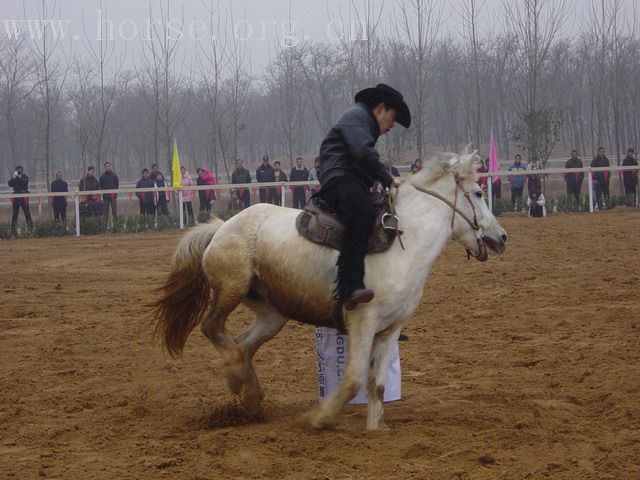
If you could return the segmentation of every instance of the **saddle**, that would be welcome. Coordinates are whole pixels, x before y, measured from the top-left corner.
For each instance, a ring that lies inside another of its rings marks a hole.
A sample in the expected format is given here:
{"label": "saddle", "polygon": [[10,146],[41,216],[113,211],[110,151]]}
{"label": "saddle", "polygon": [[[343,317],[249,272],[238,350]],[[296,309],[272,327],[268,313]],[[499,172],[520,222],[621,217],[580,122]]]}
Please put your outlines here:
{"label": "saddle", "polygon": [[[308,203],[296,219],[296,227],[300,235],[314,243],[338,250],[341,250],[341,237],[345,227],[335,213],[331,212],[327,204],[318,198],[318,204]],[[383,194],[378,192],[372,193],[376,212],[376,220],[369,239],[367,253],[379,253],[388,250],[393,244],[396,238],[402,234],[398,218],[395,214],[391,197],[388,193]]]}

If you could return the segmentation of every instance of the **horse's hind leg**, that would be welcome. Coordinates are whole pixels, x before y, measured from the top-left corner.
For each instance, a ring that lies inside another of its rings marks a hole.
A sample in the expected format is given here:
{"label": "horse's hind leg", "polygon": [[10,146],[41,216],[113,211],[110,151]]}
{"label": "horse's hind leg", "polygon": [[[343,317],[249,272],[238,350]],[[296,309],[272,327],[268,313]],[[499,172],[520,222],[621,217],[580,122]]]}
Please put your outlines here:
{"label": "horse's hind leg", "polygon": [[383,404],[386,380],[389,367],[392,361],[393,347],[399,335],[400,329],[399,325],[378,333],[375,337],[371,356],[369,376],[367,384],[368,403],[367,430],[387,429],[384,418]]}
{"label": "horse's hind leg", "polygon": [[261,389],[253,371],[249,364],[249,360],[246,350],[237,344],[228,334],[225,325],[228,316],[243,299],[243,294],[239,292],[235,295],[222,291],[215,291],[215,300],[207,316],[201,325],[202,330],[222,356],[225,369],[225,374],[229,388],[234,394],[239,394],[243,399],[248,396],[252,399],[249,406],[257,408],[262,398]]}

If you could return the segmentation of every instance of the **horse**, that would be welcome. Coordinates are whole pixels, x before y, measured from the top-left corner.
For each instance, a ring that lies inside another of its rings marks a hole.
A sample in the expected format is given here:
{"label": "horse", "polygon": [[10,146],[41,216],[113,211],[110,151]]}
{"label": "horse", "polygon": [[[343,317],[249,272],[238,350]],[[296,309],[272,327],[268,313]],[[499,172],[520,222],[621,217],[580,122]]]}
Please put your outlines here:
{"label": "horse", "polygon": [[[259,411],[264,393],[253,364],[253,357],[260,346],[275,336],[289,319],[317,326],[332,326],[334,303],[332,292],[337,272],[338,251],[312,243],[298,234],[295,225],[299,210],[266,204],[258,204],[244,210],[225,222],[218,220],[193,228],[183,236],[172,258],[171,270],[152,306],[152,320],[166,350],[173,356],[181,354],[190,333],[198,325],[222,357],[228,387],[240,400],[247,412]],[[422,296],[427,275],[449,239],[457,240],[477,261],[487,261],[488,248],[499,254],[504,251],[507,234],[489,210],[476,180],[476,153],[438,155],[394,190],[395,208],[403,229],[402,245],[397,241],[385,252],[367,255],[365,262],[365,285],[376,293],[373,300],[350,311],[343,310],[348,336],[349,355],[344,378],[334,393],[303,415],[304,423],[315,429],[329,428],[335,425],[340,410],[366,383],[368,403],[366,426],[368,430],[386,429],[383,408],[384,387],[393,345],[397,340],[403,325],[414,313]],[[233,339],[225,328],[227,316],[241,303],[256,313],[251,327]]]}

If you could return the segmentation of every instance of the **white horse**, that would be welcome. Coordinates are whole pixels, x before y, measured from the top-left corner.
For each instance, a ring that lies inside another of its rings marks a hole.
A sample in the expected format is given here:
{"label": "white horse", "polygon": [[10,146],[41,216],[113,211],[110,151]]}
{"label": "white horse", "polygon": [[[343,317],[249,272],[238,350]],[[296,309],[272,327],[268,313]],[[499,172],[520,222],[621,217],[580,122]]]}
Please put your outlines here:
{"label": "white horse", "polygon": [[[278,333],[289,319],[320,326],[332,325],[332,291],[337,271],[337,251],[314,244],[298,235],[294,222],[301,211],[259,203],[243,211],[224,223],[220,220],[194,228],[183,237],[173,257],[171,274],[160,289],[162,295],[154,304],[155,327],[170,355],[180,354],[192,329],[202,321],[201,329],[222,356],[228,385],[250,411],[259,407],[264,395],[253,366],[253,356],[259,347]],[[364,284],[376,292],[373,301],[344,312],[349,341],[349,356],[344,379],[332,395],[305,415],[306,422],[315,429],[333,426],[340,409],[366,384],[368,396],[367,428],[373,430],[384,427],[383,404],[384,387],[392,350],[403,325],[413,314],[421,298],[428,273],[450,238],[460,242],[470,255],[481,261],[487,260],[487,246],[498,253],[503,251],[508,236],[489,210],[476,183],[475,154],[439,156],[429,162],[422,171],[410,177],[395,192],[396,211],[402,225],[404,250],[397,240],[388,251],[366,256]],[[249,329],[234,339],[228,335],[225,325],[228,315],[241,303],[255,311],[255,320]]]}

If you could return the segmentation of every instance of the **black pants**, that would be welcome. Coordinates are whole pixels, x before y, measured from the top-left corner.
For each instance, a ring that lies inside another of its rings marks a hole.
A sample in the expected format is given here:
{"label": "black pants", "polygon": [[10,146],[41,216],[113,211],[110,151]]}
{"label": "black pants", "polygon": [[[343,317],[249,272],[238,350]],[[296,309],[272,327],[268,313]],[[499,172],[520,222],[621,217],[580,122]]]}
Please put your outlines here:
{"label": "black pants", "polygon": [[609,200],[610,195],[609,194],[609,181],[595,181],[594,183],[596,199],[598,205],[602,206],[602,202],[603,198]]}
{"label": "black pants", "polygon": [[293,198],[293,208],[303,209],[306,204],[306,200],[305,191],[303,187],[296,187],[295,189],[294,187]]}
{"label": "black pants", "polygon": [[140,203],[140,215],[144,216],[149,215],[153,216],[154,215],[155,215],[156,208],[154,204],[150,203]]}
{"label": "black pants", "polygon": [[269,203],[273,204],[274,202],[274,195],[275,191],[274,188],[260,188],[259,191],[260,203]]}
{"label": "black pants", "polygon": [[108,223],[109,213],[110,208],[113,214],[114,221],[117,217],[117,197],[103,196],[103,213]]}
{"label": "black pants", "polygon": [[623,179],[625,195],[634,195],[636,194],[637,186],[637,179],[634,177],[628,178],[626,177]]}
{"label": "black pants", "polygon": [[567,182],[566,186],[567,196],[574,196],[577,202],[580,200],[581,187],[581,183],[571,182]]}
{"label": "black pants", "polygon": [[164,200],[161,196],[158,200],[157,209],[158,215],[169,215],[167,200],[165,196]]}
{"label": "black pants", "polygon": [[522,200],[524,186],[516,187],[511,186],[511,200],[513,205],[515,206],[516,199],[519,198]]}
{"label": "black pants", "polygon": [[33,229],[33,225],[32,218],[30,212],[28,200],[27,198],[14,198],[12,201],[12,220],[11,227],[12,231],[16,230],[18,216],[20,207],[22,209],[24,214],[28,229],[31,230]]}
{"label": "black pants", "polygon": [[192,202],[183,202],[183,207],[184,217],[185,223],[188,223],[188,219],[190,216],[191,222],[191,223],[195,223],[193,209]]}
{"label": "black pants", "polygon": [[342,238],[342,247],[338,261],[338,274],[337,283],[334,293],[335,298],[341,302],[348,298],[353,291],[360,288],[364,288],[364,281],[365,267],[364,262],[369,238],[375,222],[375,209],[371,195],[362,184],[347,177],[336,179],[322,189],[319,195],[337,215],[345,226]]}
{"label": "black pants", "polygon": [[67,204],[59,206],[53,205],[54,216],[54,220],[57,221],[62,220],[66,220],[66,214]]}

